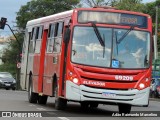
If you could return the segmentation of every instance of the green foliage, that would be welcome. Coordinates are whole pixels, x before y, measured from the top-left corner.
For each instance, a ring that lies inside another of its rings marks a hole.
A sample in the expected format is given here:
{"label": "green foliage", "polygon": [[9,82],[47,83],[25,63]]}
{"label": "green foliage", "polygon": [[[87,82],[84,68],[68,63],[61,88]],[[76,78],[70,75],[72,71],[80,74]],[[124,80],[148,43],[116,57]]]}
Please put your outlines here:
{"label": "green foliage", "polygon": [[5,63],[3,64],[7,63],[8,64],[9,63],[13,63],[14,65],[17,61],[17,56],[21,53],[21,49],[18,43],[17,44],[17,40],[19,41],[21,45],[23,41],[23,34],[16,34],[17,38],[19,39],[15,40],[12,40],[10,41],[8,46],[4,51],[2,57],[2,61]]}
{"label": "green foliage", "polygon": [[113,6],[117,7],[118,9],[125,10],[134,11],[138,12],[142,12],[144,8],[144,4],[141,3],[142,0],[117,0],[113,2]]}
{"label": "green foliage", "polygon": [[[160,0],[158,0],[157,1],[157,2],[153,2],[147,3],[145,6],[145,10],[144,8],[143,13],[149,14],[152,18],[153,22],[154,23],[155,23],[156,13],[156,7],[158,4],[158,1],[160,2]],[[159,14],[158,18],[159,22],[160,20],[160,16]],[[159,12],[160,14],[160,6],[159,8]]]}
{"label": "green foliage", "polygon": [[27,21],[38,18],[43,17],[45,16],[54,14],[60,12],[72,9],[75,5],[79,3],[79,0],[60,0],[62,1],[56,0],[31,0],[31,1],[27,3],[27,5],[22,6],[17,14],[16,20],[17,18],[17,23],[18,27],[19,27],[24,29],[26,25]]}
{"label": "green foliage", "polygon": [[[153,36],[155,33],[155,26],[156,12],[156,6],[159,6],[158,13],[158,19],[159,25],[158,25],[160,28],[160,0],[156,0],[156,2],[151,2],[146,4],[145,7],[144,11],[143,12],[150,15],[152,17],[153,27]],[[158,35],[157,45],[158,47],[158,51],[160,51],[160,35]],[[159,31],[160,33],[160,30]]]}
{"label": "green foliage", "polygon": [[81,4],[82,2],[83,6],[92,7],[96,6],[100,6],[109,5],[107,4],[111,1],[109,0],[81,0]]}

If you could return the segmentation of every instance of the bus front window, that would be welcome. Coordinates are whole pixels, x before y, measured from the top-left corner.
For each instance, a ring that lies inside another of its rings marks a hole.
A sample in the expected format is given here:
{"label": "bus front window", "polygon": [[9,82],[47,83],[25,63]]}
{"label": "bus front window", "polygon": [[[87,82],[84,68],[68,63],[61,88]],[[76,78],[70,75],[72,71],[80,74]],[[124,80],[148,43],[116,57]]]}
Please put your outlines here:
{"label": "bus front window", "polygon": [[99,40],[96,35],[93,27],[86,27],[76,26],[74,29],[73,37],[72,42],[72,54],[71,58],[72,62],[79,64],[87,65],[92,66],[112,68],[147,68],[149,63],[150,49],[150,35],[148,32],[132,30],[119,42],[117,41],[129,30],[127,29],[117,29],[101,27],[97,27],[98,30],[103,39],[103,41],[105,44],[105,48],[101,45]]}
{"label": "bus front window", "polygon": [[[113,51],[112,59],[118,61],[117,66],[120,68],[145,68],[149,67],[149,63],[150,49],[150,34],[148,32],[140,31],[133,30],[129,32],[127,36],[122,40],[118,43],[117,41],[125,34],[127,30],[121,29],[114,29],[113,49]],[[113,65],[112,67],[114,67]]]}
{"label": "bus front window", "polygon": [[110,67],[111,56],[111,52],[112,36],[112,29],[110,28],[103,28],[98,27],[99,33],[100,31],[101,36],[104,36],[101,38],[105,38],[104,43],[105,41],[105,48],[104,50],[104,46],[101,45],[98,38],[97,39],[97,35],[96,35],[93,27],[75,27],[74,29],[74,33],[72,43],[72,62],[82,64],[93,66],[108,67]]}

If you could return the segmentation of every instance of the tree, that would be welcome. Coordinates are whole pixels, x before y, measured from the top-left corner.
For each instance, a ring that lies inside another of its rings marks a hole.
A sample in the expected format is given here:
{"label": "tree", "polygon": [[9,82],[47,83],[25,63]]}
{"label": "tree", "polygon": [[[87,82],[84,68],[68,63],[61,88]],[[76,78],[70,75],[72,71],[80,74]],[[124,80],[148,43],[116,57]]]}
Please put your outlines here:
{"label": "tree", "polygon": [[142,12],[145,8],[144,4],[140,3],[143,1],[141,0],[117,0],[112,3],[113,5],[114,6],[118,8],[118,9],[125,10],[133,11]]}
{"label": "tree", "polygon": [[111,3],[117,1],[115,0],[81,0],[81,2],[83,5],[84,6],[90,7],[101,6],[111,5]]}
{"label": "tree", "polygon": [[[143,12],[144,13],[149,14],[151,16],[153,24],[153,36],[155,33],[155,25],[156,11],[156,6],[159,6],[158,14],[159,12],[158,17],[158,22],[159,22],[158,26],[160,27],[160,0],[156,0],[156,2],[152,2],[145,4],[145,8]],[[158,40],[157,41],[158,51],[160,51],[160,29],[158,32]]]}
{"label": "tree", "polygon": [[[5,49],[4,49],[2,57],[1,56],[2,62],[5,64],[0,65],[0,71],[7,71],[11,73],[13,74],[11,75],[15,75],[16,74],[16,70],[17,56],[19,52],[18,53],[19,49],[19,44],[17,44],[17,41],[15,39],[11,39],[15,37],[12,37],[10,40],[9,44],[8,42],[8,47]],[[21,43],[20,44],[22,44],[23,34],[16,34],[16,35],[18,39]]]}
{"label": "tree", "polygon": [[24,29],[26,25],[27,21],[38,18],[53,14],[64,11],[69,10],[76,6],[79,2],[79,0],[60,0],[62,1],[56,0],[31,0],[31,1],[26,4],[27,5],[22,6],[18,12],[17,11],[17,16],[16,18],[17,22],[17,26]]}
{"label": "tree", "polygon": [[138,11],[142,11],[144,9],[144,5],[140,2],[143,0],[81,0],[81,3],[84,4],[82,5],[87,7],[102,6],[108,6],[117,7],[119,9],[127,10]]}

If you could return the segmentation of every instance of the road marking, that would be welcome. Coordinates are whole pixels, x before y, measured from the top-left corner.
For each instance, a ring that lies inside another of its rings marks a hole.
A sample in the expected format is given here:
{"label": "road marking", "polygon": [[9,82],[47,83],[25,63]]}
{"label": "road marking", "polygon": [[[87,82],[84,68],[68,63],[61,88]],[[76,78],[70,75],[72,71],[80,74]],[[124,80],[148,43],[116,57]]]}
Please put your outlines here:
{"label": "road marking", "polygon": [[58,117],[59,119],[64,120],[71,120],[65,117]]}
{"label": "road marking", "polygon": [[41,108],[35,108],[41,111],[45,110],[47,109]]}

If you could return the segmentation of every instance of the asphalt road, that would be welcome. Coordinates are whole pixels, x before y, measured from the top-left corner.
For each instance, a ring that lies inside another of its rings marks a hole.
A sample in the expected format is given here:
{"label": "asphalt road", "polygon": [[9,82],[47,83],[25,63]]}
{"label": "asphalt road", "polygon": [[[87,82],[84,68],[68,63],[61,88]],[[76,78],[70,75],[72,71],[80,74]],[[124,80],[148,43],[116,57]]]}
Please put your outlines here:
{"label": "asphalt road", "polygon": [[[26,91],[22,91],[2,90],[1,88],[0,93],[0,119],[4,119],[3,120],[7,119],[16,120],[21,119],[25,120],[31,119],[36,120],[34,119],[41,120],[45,120],[49,119],[50,120],[54,118],[54,120],[85,120],[83,119],[90,120],[98,120],[115,119],[122,120],[127,119],[131,119],[148,120],[152,119],[153,120],[158,120],[160,117],[153,117],[155,115],[153,111],[160,111],[160,101],[158,100],[152,99],[151,98],[149,107],[132,107],[132,111],[140,111],[146,115],[152,113],[152,117],[148,117],[145,116],[141,117],[137,116],[131,117],[110,117],[113,115],[118,115],[118,108],[117,106],[107,105],[101,105],[96,109],[94,109],[82,110],[79,103],[69,102],[68,103],[66,110],[62,111],[55,110],[54,105],[54,98],[49,98],[47,103],[46,105],[32,104],[28,102],[27,93]],[[41,117],[42,115],[42,118],[33,118],[33,116]],[[132,114],[136,114],[137,112],[132,112]],[[11,117],[13,118],[9,118],[9,115],[13,116]],[[138,112],[138,116],[139,115],[141,114]],[[28,117],[26,118],[21,118],[23,117]],[[30,117],[32,118],[27,118]]]}

